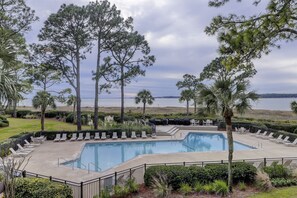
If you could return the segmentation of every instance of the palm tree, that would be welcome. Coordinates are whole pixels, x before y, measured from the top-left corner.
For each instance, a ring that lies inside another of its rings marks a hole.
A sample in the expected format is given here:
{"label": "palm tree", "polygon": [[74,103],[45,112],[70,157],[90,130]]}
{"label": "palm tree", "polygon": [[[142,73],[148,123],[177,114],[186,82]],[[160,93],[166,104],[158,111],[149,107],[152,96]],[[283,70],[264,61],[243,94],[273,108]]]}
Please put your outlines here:
{"label": "palm tree", "polygon": [[38,92],[37,92],[36,96],[33,97],[32,102],[33,107],[37,109],[38,108],[42,109],[41,110],[41,131],[44,131],[45,127],[45,113],[48,106],[49,106],[55,109],[56,108],[55,99],[51,94],[45,91],[40,91]]}
{"label": "palm tree", "polygon": [[183,90],[181,93],[179,100],[181,102],[182,102],[186,101],[187,107],[187,117],[189,114],[189,104],[190,100],[194,99],[194,95],[195,95],[193,91],[191,90]]}
{"label": "palm tree", "polygon": [[212,86],[208,86],[204,85],[200,91],[199,97],[206,106],[209,111],[220,112],[225,119],[229,150],[228,161],[228,181],[229,191],[232,192],[232,171],[233,149],[232,123],[232,118],[234,114],[234,110],[242,114],[246,110],[251,107],[250,102],[257,100],[258,96],[254,91],[247,92],[249,81],[245,80],[238,81],[228,78],[224,80],[220,79],[214,82]]}
{"label": "palm tree", "polygon": [[152,105],[154,100],[154,98],[149,90],[143,89],[145,90],[140,91],[135,98],[135,103],[138,104],[141,102],[143,103],[143,115],[145,115],[146,105],[147,104]]}
{"label": "palm tree", "polygon": [[2,59],[0,57],[0,108],[2,108],[3,107],[5,103],[11,103],[14,98],[18,96],[20,96],[17,91],[17,83],[15,79],[15,77],[12,72],[8,71],[4,66],[4,63]]}
{"label": "palm tree", "polygon": [[297,102],[296,101],[292,101],[291,104],[291,109],[293,112],[293,113],[297,114]]}
{"label": "palm tree", "polygon": [[206,80],[208,85],[202,84],[198,93],[199,102],[205,105],[208,111],[213,113],[220,112],[224,119],[226,124],[226,128],[228,141],[228,183],[229,191],[232,192],[232,171],[233,149],[232,122],[232,118],[234,114],[234,110],[237,110],[237,112],[242,114],[249,108],[251,108],[251,102],[258,99],[258,95],[253,91],[248,91],[249,85],[249,81],[248,79],[252,77],[257,73],[252,64],[240,64],[236,67],[227,67],[228,63],[228,57],[219,57],[214,60],[209,64],[205,67],[200,75],[200,80],[202,81]]}
{"label": "palm tree", "polygon": [[76,101],[76,96],[71,94],[70,96],[69,94],[67,101],[66,100],[67,106],[69,106],[73,105],[73,123],[76,123],[76,116],[75,111],[76,107],[76,103],[77,99]]}

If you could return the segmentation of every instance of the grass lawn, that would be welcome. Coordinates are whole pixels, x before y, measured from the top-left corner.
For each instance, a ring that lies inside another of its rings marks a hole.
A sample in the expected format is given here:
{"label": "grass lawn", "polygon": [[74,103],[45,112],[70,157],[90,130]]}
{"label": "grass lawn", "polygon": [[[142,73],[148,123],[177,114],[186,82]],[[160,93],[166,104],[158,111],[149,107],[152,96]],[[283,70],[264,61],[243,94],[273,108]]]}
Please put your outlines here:
{"label": "grass lawn", "polygon": [[297,187],[295,186],[293,187],[289,187],[277,189],[275,189],[270,192],[264,193],[260,193],[252,196],[249,198],[296,198],[297,196]]}
{"label": "grass lawn", "polygon": [[[9,122],[9,127],[0,128],[0,141],[2,141],[9,138],[10,137],[23,132],[31,132],[40,131],[40,120],[38,119],[26,119],[12,118],[8,118]],[[76,125],[58,121],[53,119],[46,119],[45,122],[45,130],[48,131],[61,131],[65,130],[72,131],[76,130]],[[87,126],[83,126],[83,129],[89,129],[91,128]]]}

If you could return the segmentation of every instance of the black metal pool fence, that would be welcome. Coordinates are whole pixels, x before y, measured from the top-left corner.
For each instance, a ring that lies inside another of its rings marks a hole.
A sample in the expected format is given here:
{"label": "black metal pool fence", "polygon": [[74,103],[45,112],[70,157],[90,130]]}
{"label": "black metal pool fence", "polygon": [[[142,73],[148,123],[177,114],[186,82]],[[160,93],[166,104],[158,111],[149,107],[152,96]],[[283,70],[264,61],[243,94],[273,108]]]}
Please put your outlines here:
{"label": "black metal pool fence", "polygon": [[[111,190],[115,185],[124,185],[125,181],[129,179],[134,178],[138,184],[144,184],[144,175],[147,168],[151,166],[162,165],[168,166],[172,165],[189,166],[199,166],[203,167],[207,164],[220,164],[227,163],[227,160],[218,160],[216,161],[206,161],[186,162],[166,163],[162,163],[144,164],[137,166],[124,170],[86,181],[80,182],[75,182],[61,179],[50,176],[29,172],[23,172],[22,176],[27,177],[46,178],[53,182],[57,182],[66,184],[72,188],[74,198],[92,198],[97,195],[99,195],[101,191],[107,188]],[[269,158],[247,159],[235,160],[232,162],[245,162],[253,164],[257,168],[268,166],[276,162],[280,164],[287,165],[292,163],[297,164],[297,157],[284,157],[282,158]]]}

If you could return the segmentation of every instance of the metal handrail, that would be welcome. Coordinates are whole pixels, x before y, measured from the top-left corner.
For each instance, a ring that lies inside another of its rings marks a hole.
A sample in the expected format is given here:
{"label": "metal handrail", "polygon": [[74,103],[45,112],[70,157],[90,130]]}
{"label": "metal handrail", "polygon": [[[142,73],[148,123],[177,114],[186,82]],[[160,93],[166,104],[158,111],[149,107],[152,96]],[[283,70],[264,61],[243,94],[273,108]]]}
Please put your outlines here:
{"label": "metal handrail", "polygon": [[90,163],[92,165],[97,169],[101,171],[103,170],[98,166],[96,166],[96,164],[91,162],[89,163],[88,164],[88,175],[90,172]]}

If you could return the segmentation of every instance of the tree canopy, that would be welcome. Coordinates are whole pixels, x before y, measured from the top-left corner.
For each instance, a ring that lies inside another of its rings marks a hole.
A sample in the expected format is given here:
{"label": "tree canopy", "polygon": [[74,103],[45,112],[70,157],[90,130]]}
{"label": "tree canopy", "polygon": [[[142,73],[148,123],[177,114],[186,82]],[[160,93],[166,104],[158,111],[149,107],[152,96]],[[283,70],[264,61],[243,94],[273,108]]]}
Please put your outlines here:
{"label": "tree canopy", "polygon": [[[261,3],[268,2],[264,11],[256,15],[250,16],[231,14],[228,16],[218,16],[214,18],[209,26],[205,30],[208,35],[217,35],[220,44],[219,49],[220,54],[229,56],[228,57],[226,65],[230,67],[235,67],[242,63],[249,63],[254,59],[260,58],[264,54],[269,54],[273,47],[280,48],[282,41],[289,42],[297,39],[297,2],[294,0],[271,0],[267,1],[255,0],[250,2],[257,6]],[[231,0],[211,0],[208,5],[215,7],[219,7],[224,5]]]}

